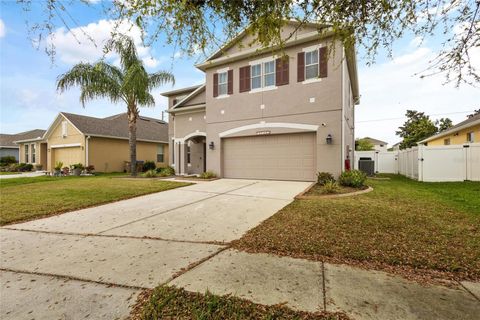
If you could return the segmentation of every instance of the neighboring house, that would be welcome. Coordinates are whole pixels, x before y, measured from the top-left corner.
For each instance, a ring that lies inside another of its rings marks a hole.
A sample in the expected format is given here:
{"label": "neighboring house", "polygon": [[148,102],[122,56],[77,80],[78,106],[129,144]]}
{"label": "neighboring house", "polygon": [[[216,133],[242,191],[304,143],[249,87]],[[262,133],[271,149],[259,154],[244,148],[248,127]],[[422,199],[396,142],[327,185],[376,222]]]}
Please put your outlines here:
{"label": "neighboring house", "polygon": [[[252,44],[253,37],[245,30],[202,63],[195,66],[206,73],[206,84],[162,93],[168,98],[169,126],[170,162],[179,174],[198,174],[206,170],[213,171],[222,177],[233,178],[295,180],[313,181],[317,172],[324,171],[339,175],[353,159],[354,137],[354,106],[359,100],[355,48],[344,49],[339,42],[332,43],[331,33],[319,35],[317,24],[308,24],[298,29],[296,22],[289,22],[282,31],[285,38],[294,33],[285,43],[283,51],[275,48],[261,48]],[[329,56],[329,48],[334,49]]]}
{"label": "neighboring house", "polygon": [[[63,166],[68,166],[81,162],[84,166],[93,165],[98,172],[120,172],[126,170],[125,162],[130,161],[130,155],[128,139],[129,135],[127,115],[124,113],[104,118],[97,118],[61,112],[56,118],[42,137],[34,139],[24,139],[15,142],[20,146],[20,158],[25,160],[24,162],[41,165],[45,170],[53,171],[56,162],[63,162]],[[158,166],[166,166],[168,162],[168,124],[160,120],[140,116],[137,122],[137,161],[155,161]]]}
{"label": "neighboring house", "polygon": [[400,146],[401,142],[399,142],[395,143],[392,147],[392,150],[395,151],[396,151],[400,150]]}
{"label": "neighboring house", "polygon": [[456,145],[470,143],[476,143],[480,142],[480,114],[477,114],[461,122],[450,128],[444,131],[430,137],[419,142],[420,144],[424,144],[429,146],[448,145]]}
{"label": "neighboring house", "polygon": [[0,157],[9,156],[14,156],[17,162],[23,162],[23,159],[19,159],[19,146],[13,142],[17,140],[28,139],[34,139],[38,137],[42,137],[46,130],[35,129],[35,130],[28,131],[15,134],[0,134]]}
{"label": "neighboring house", "polygon": [[377,151],[387,151],[388,149],[387,144],[388,146],[388,142],[383,141],[376,139],[368,137],[360,138],[369,142],[374,146],[374,150]]}

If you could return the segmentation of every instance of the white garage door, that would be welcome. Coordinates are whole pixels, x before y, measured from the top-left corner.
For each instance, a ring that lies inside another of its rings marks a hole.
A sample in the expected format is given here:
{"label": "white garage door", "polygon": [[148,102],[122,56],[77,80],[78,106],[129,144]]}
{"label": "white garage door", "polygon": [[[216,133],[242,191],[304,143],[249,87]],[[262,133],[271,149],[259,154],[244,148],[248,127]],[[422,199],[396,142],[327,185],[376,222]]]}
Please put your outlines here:
{"label": "white garage door", "polygon": [[223,139],[223,174],[225,178],[263,179],[290,180],[311,181],[315,180],[315,149],[316,133],[297,133],[295,134],[286,134],[229,138]]}

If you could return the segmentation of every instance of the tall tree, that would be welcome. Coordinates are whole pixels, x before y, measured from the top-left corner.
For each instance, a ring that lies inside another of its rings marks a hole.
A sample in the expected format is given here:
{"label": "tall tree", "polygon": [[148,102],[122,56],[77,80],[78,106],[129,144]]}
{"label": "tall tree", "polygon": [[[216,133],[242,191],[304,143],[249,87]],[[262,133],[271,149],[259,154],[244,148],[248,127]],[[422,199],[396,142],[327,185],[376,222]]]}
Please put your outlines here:
{"label": "tall tree", "polygon": [[453,122],[448,118],[441,118],[440,120],[432,121],[428,115],[423,112],[419,112],[414,110],[407,110],[406,114],[407,120],[402,127],[401,125],[398,131],[395,133],[404,139],[400,144],[400,149],[404,149],[416,146],[418,142],[435,134],[451,127]]}
{"label": "tall tree", "polygon": [[[345,46],[351,46],[355,42],[365,49],[367,62],[373,63],[379,50],[386,50],[390,56],[395,41],[410,32],[421,39],[432,36],[441,43],[438,47],[437,55],[423,75],[444,73],[448,81],[454,81],[457,85],[463,83],[478,84],[480,80],[480,73],[471,62],[474,49],[480,46],[479,0],[412,0],[390,1],[324,0],[284,0],[280,1],[268,0],[238,0],[232,1],[214,0],[114,0],[112,5],[103,5],[113,19],[134,21],[141,29],[146,37],[146,42],[151,43],[161,38],[190,54],[200,51],[210,51],[235,35],[248,24],[254,40],[265,46],[284,44],[286,40],[281,31],[286,19],[293,19],[300,23],[299,27],[309,22],[327,23],[317,30],[322,33],[332,31],[334,39],[340,40]],[[40,2],[28,0],[17,0],[26,12],[44,12],[45,15],[30,23],[30,30],[41,38],[53,32],[59,26],[74,27],[77,21],[72,17],[73,5],[77,5],[78,1],[47,0]],[[49,50],[52,55],[55,51],[52,46]],[[31,9],[35,5],[44,7]],[[86,5],[90,2],[83,0]]]}
{"label": "tall tree", "polygon": [[81,90],[80,100],[84,108],[87,101],[99,98],[107,98],[113,103],[118,103],[122,102],[126,104],[129,130],[129,139],[131,170],[131,175],[135,177],[137,173],[136,158],[136,125],[139,114],[139,107],[146,106],[155,106],[155,101],[150,92],[154,88],[169,82],[174,83],[174,76],[168,72],[160,71],[150,74],[146,72],[142,61],[138,56],[134,42],[130,37],[120,36],[108,42],[107,47],[114,52],[116,52],[120,58],[120,68],[102,61],[99,61],[93,64],[87,63],[80,63],[74,66],[71,70],[60,76],[57,81],[57,91],[62,92],[74,86],[79,86]]}
{"label": "tall tree", "polygon": [[357,152],[358,151],[370,151],[374,150],[374,145],[369,141],[365,139],[357,139],[355,142]]}
{"label": "tall tree", "polygon": [[437,132],[441,132],[446,130],[452,127],[453,125],[452,120],[448,118],[442,118],[435,121],[435,124],[437,128]]}

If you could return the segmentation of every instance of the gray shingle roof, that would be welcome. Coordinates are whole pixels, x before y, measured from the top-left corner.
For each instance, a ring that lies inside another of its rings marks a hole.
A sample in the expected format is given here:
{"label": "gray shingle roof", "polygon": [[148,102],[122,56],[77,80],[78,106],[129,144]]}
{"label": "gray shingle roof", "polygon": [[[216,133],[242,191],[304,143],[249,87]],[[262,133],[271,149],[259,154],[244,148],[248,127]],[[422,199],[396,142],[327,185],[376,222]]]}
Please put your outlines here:
{"label": "gray shingle roof", "polygon": [[379,145],[381,144],[385,145],[389,144],[387,142],[372,138],[368,137],[364,137],[366,138],[362,138],[362,140],[366,140],[375,145]]}
{"label": "gray shingle roof", "polygon": [[46,131],[47,130],[35,129],[33,130],[32,130],[15,134],[0,134],[0,146],[5,147],[5,146],[14,147],[19,147],[13,142],[24,140],[35,139],[43,136]]}
{"label": "gray shingle roof", "polygon": [[[63,115],[79,130],[86,135],[111,137],[120,138],[129,138],[129,132],[127,114],[125,113],[115,115],[104,118],[98,118],[62,112]],[[168,123],[158,119],[140,116],[137,122],[137,140],[143,140],[159,142],[168,142]]]}

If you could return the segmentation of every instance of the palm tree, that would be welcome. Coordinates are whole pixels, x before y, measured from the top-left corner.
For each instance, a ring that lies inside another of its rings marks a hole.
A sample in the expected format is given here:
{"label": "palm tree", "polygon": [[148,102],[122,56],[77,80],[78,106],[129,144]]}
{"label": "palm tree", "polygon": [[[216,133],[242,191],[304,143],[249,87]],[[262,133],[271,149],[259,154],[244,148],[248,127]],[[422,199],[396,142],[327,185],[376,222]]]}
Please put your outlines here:
{"label": "palm tree", "polygon": [[139,107],[144,106],[154,106],[155,101],[150,91],[154,88],[169,82],[174,84],[174,77],[171,73],[164,71],[160,71],[149,75],[144,68],[142,60],[140,60],[134,43],[130,37],[124,36],[120,36],[108,42],[106,48],[118,54],[120,58],[120,68],[107,63],[101,60],[93,64],[87,63],[80,63],[74,66],[71,70],[60,76],[57,80],[57,90],[61,93],[73,86],[79,86],[81,90],[80,99],[81,103],[85,108],[85,103],[96,98],[107,98],[113,103],[124,102],[127,106],[127,113],[129,129],[129,139],[131,172],[132,176],[136,176],[137,172],[136,165],[136,124],[139,114]]}

